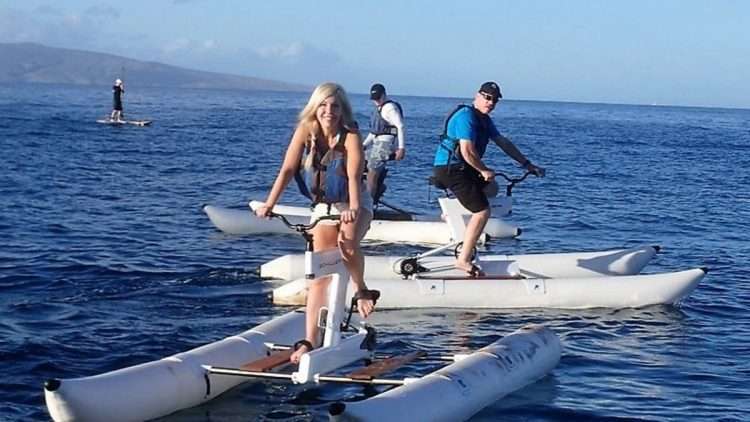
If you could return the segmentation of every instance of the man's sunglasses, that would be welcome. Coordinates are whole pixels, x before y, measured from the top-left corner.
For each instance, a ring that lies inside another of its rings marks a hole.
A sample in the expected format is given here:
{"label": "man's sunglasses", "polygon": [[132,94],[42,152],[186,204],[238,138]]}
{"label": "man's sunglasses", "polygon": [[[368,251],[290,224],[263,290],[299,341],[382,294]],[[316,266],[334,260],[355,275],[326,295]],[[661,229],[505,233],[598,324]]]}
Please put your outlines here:
{"label": "man's sunglasses", "polygon": [[487,94],[483,92],[479,92],[480,95],[487,101],[489,101],[496,105],[499,100],[499,98],[496,98],[491,95]]}

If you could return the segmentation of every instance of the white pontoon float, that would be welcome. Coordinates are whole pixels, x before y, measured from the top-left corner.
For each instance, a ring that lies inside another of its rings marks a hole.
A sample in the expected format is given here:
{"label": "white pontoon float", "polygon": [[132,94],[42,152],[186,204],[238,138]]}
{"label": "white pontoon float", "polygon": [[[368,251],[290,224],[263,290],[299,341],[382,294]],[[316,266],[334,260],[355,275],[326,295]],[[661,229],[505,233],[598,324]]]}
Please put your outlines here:
{"label": "white pontoon float", "polygon": [[[299,384],[342,383],[394,387],[390,390],[359,403],[336,403],[330,408],[331,419],[352,418],[359,420],[405,420],[407,403],[418,404],[426,397],[441,397],[429,409],[432,420],[463,421],[505,395],[543,377],[557,365],[562,348],[555,334],[542,326],[530,326],[473,353],[453,357],[454,363],[424,376],[399,379],[377,378],[423,356],[421,352],[375,360],[368,366],[342,375],[336,372],[357,361],[375,359],[375,329],[363,322],[357,329],[349,324],[356,302],[352,304],[346,318],[345,299],[349,277],[338,249],[312,252],[312,239],[308,236],[307,257],[308,279],[331,275],[327,306],[321,312],[320,319],[324,333],[322,346],[303,354],[295,371],[283,372],[293,351],[288,345],[304,336],[305,314],[292,312],[238,335],[160,360],[89,377],[73,379],[50,379],[45,384],[45,398],[50,415],[56,421],[135,421],[157,418],[207,401],[248,379],[275,379]],[[378,406],[378,400],[397,403],[393,406]],[[377,292],[367,291],[371,299],[377,299]],[[311,226],[300,226],[296,230],[306,232]],[[372,407],[382,408],[373,414]]]}
{"label": "white pontoon float", "polygon": [[[507,273],[510,265],[520,274],[528,278],[595,277],[605,275],[630,275],[639,273],[659,250],[659,246],[639,246],[634,248],[589,252],[512,255],[475,255],[486,273],[498,274]],[[381,256],[365,256],[365,279],[401,278],[418,273],[438,273],[450,276],[457,276],[465,273],[452,271],[454,261],[463,242],[454,241],[423,253],[407,257]],[[260,266],[260,277],[285,280],[293,280],[303,277],[304,256],[291,254],[278,257]],[[456,199],[440,198],[439,203],[452,239],[464,239],[465,225],[460,204]],[[453,256],[438,255],[449,250],[453,250]]]}
{"label": "white pontoon float", "polygon": [[537,325],[525,327],[469,355],[455,357],[457,362],[420,378],[406,380],[404,385],[361,401],[350,403],[335,403],[329,407],[330,421],[408,421],[421,420],[435,422],[463,421],[510,393],[523,387],[543,377],[556,366],[560,359],[561,347],[559,340],[553,331]]}
{"label": "white pontoon float", "polygon": [[[421,308],[547,308],[570,309],[603,308],[632,308],[663,304],[674,304],[680,302],[694,291],[707,272],[704,267],[682,271],[657,274],[568,278],[526,278],[519,275],[495,274],[489,273],[484,277],[471,278],[464,276],[425,276],[415,275],[405,279],[367,279],[367,285],[382,292],[379,309]],[[307,290],[307,280],[297,279],[273,290],[273,303],[281,305],[295,305],[304,304]]]}
{"label": "white pontoon float", "polygon": [[[480,277],[470,276],[453,268],[454,256],[434,257],[436,253],[454,246],[447,245],[418,256],[405,258],[385,257],[365,257],[365,278],[368,285],[384,293],[380,308],[552,308],[575,309],[604,307],[619,308],[678,303],[692,292],[708,271],[704,268],[659,274],[637,275],[659,249],[652,246],[606,252],[476,257],[486,275]],[[275,304],[298,305],[306,302],[307,280],[297,279],[273,290],[272,299]],[[300,276],[301,263],[299,256],[284,256],[261,266],[261,276]],[[440,204],[456,237],[461,239],[464,228],[457,219],[457,211],[452,200],[441,199]]]}
{"label": "white pontoon float", "polygon": [[[504,273],[509,264],[514,263],[519,273],[525,277],[542,278],[556,278],[595,277],[605,275],[627,275],[638,274],[656,254],[661,249],[657,246],[648,246],[644,245],[625,249],[617,249],[601,251],[560,253],[508,255],[498,254],[480,256],[480,264],[486,273]],[[260,265],[260,276],[264,278],[284,280],[294,280],[304,277],[304,254],[287,254]],[[365,256],[365,279],[398,279],[408,274],[402,268],[409,264],[412,257],[394,256]],[[425,270],[425,274],[442,274],[450,276],[457,276],[465,273],[452,269],[456,257],[444,255],[436,256],[421,257],[415,263]]]}
{"label": "white pontoon float", "polygon": [[[423,220],[415,220],[411,221],[374,219],[365,237],[366,240],[392,242],[443,244],[453,241],[448,225],[437,216],[433,217],[422,216]],[[211,205],[204,205],[203,210],[216,228],[225,233],[238,235],[271,233],[276,234],[289,234],[294,233],[276,219],[270,220],[258,217],[246,209],[234,209]],[[482,243],[489,238],[512,238],[521,234],[521,229],[497,218],[491,218],[486,227],[482,239]],[[311,213],[309,208],[296,206],[276,205],[273,211],[286,216],[294,224],[305,223],[309,222]],[[256,201],[251,201],[249,206],[254,207],[263,203]]]}
{"label": "white pontoon float", "polygon": [[[409,213],[387,204],[383,200],[379,201],[397,212],[379,209],[375,209],[375,216],[365,237],[366,240],[391,242],[445,244],[460,240],[453,237],[452,232],[444,220],[444,216],[424,215]],[[202,208],[215,227],[225,233],[238,235],[271,233],[288,234],[294,233],[279,220],[259,218],[246,209],[235,209],[205,204]],[[525,179],[531,173],[527,172],[520,177],[512,178],[500,173],[496,173],[508,181],[505,194],[489,198],[494,218],[490,218],[479,241],[480,245],[493,238],[512,238],[521,235],[521,229],[498,218],[510,215],[512,208],[512,190],[515,185]],[[309,207],[275,205],[273,212],[284,215],[292,224],[308,223],[311,213]],[[465,222],[471,213],[456,201],[456,206]],[[264,203],[257,201],[250,201],[250,208],[254,209]]]}

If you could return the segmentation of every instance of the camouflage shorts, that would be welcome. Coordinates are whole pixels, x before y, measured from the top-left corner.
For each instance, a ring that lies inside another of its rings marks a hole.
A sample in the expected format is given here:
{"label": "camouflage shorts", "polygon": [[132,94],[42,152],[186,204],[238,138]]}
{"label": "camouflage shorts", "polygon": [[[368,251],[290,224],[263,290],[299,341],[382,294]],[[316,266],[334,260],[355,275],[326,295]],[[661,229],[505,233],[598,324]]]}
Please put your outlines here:
{"label": "camouflage shorts", "polygon": [[367,161],[367,168],[370,170],[379,170],[384,168],[391,155],[395,152],[393,138],[389,137],[383,140],[375,139],[373,142],[365,153],[365,157]]}

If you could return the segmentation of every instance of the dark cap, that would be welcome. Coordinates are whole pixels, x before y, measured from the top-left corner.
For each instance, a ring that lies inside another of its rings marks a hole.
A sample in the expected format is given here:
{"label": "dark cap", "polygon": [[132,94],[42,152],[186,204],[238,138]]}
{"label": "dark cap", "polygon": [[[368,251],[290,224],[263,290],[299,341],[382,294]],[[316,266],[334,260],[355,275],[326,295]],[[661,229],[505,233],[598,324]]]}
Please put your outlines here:
{"label": "dark cap", "polygon": [[500,87],[494,82],[490,81],[482,84],[479,90],[479,92],[492,96],[494,100],[498,100],[502,98],[502,93],[501,95]]}
{"label": "dark cap", "polygon": [[384,86],[381,84],[377,83],[373,85],[372,86],[370,90],[370,99],[375,100],[379,99],[384,95],[386,91]]}

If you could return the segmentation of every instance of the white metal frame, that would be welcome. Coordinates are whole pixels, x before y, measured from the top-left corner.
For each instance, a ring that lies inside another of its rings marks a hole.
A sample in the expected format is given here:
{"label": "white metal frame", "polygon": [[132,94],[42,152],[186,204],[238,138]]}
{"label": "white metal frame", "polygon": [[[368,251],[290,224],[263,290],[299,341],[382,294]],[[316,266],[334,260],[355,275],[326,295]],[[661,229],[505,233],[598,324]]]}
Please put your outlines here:
{"label": "white metal frame", "polygon": [[330,280],[327,294],[327,305],[321,309],[321,315],[325,315],[323,346],[302,355],[297,371],[292,373],[291,380],[295,383],[302,384],[310,382],[318,382],[320,376],[356,361],[373,356],[373,352],[361,347],[367,337],[367,330],[361,326],[356,334],[344,337],[341,331],[346,312],[346,296],[350,275],[344,264],[340,251],[337,247],[321,251],[305,251],[305,260],[306,276],[312,282],[323,277],[330,276]]}

